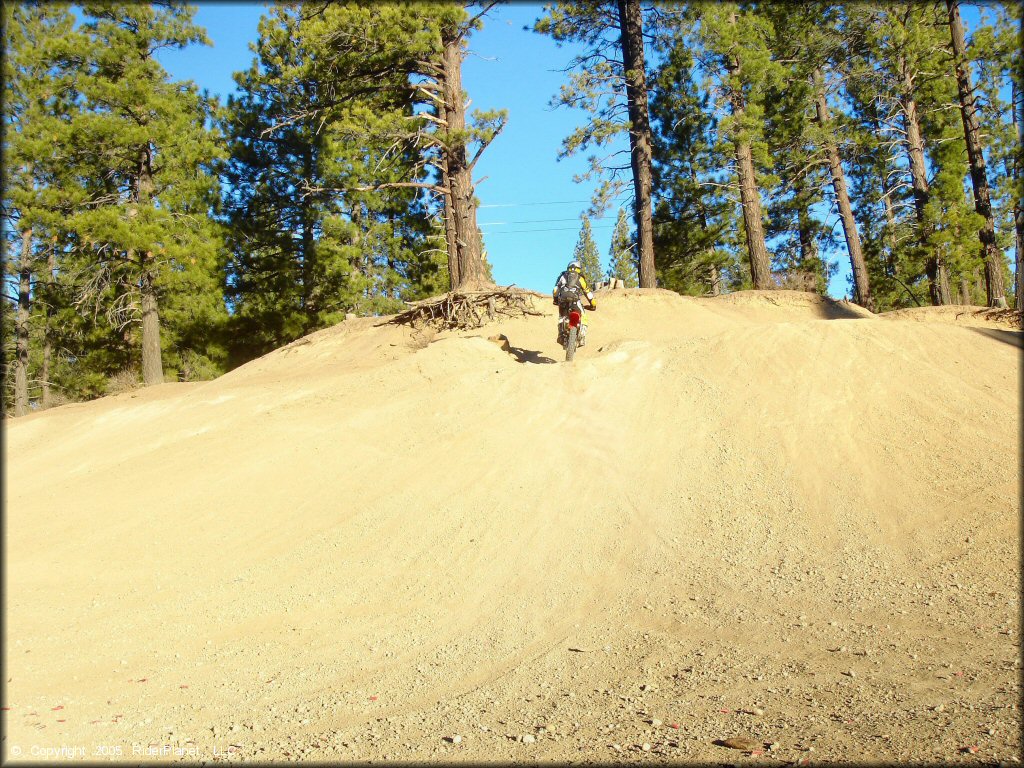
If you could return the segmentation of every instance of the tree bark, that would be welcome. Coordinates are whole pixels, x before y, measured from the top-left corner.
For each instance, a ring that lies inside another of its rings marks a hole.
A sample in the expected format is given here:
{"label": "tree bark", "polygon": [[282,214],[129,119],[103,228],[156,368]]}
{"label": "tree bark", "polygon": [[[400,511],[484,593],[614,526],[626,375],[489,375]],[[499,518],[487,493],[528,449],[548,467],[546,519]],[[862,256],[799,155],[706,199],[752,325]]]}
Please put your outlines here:
{"label": "tree bark", "polygon": [[[824,140],[834,192],[836,196],[851,264],[856,303],[870,310],[874,310],[874,301],[871,295],[866,264],[854,215],[837,146],[830,138]],[[823,84],[823,75],[820,70],[815,72],[815,80],[817,87],[816,112],[818,122],[822,126],[824,135],[828,137],[827,126],[831,121]]]}
{"label": "tree bark", "polygon": [[445,31],[442,61],[443,73],[442,86],[447,138],[445,150],[451,206],[451,216],[446,215],[446,223],[454,224],[455,236],[448,239],[449,244],[454,240],[457,252],[449,254],[449,266],[453,290],[472,290],[490,286],[482,258],[482,245],[476,221],[476,205],[472,171],[467,158],[465,135],[465,104],[461,81],[462,51],[462,38],[457,27]]}
{"label": "tree bark", "polygon": [[[930,247],[931,225],[927,220],[926,208],[930,195],[925,166],[923,141],[917,111],[916,101],[913,95],[913,79],[905,59],[901,56],[898,63],[902,75],[904,91],[901,97],[901,104],[905,122],[908,154],[915,204],[915,210],[919,226],[919,242],[922,249],[927,252]],[[929,279],[931,300],[934,305],[950,304],[948,277],[944,259],[939,253],[933,252],[926,256],[926,272]]]}
{"label": "tree bark", "polygon": [[[762,290],[772,288],[770,264],[762,224],[762,213],[752,156],[751,146],[748,140],[743,137],[742,128],[745,106],[743,95],[738,83],[741,72],[741,63],[737,55],[733,54],[729,57],[728,72],[734,84],[730,91],[730,101],[732,113],[739,127],[737,137],[734,141],[737,161],[737,174],[740,187],[742,210],[754,289]],[[736,14],[730,16],[730,23],[736,24]]]}
{"label": "tree bark", "polygon": [[987,180],[987,173],[970,74],[966,57],[966,47],[964,31],[959,12],[959,0],[946,0],[960,105],[976,212],[985,220],[978,234],[981,244],[981,253],[985,269],[987,305],[991,307],[1006,307],[1005,292],[1001,265],[1002,259],[996,244],[990,189]]}
{"label": "tree bark", "polygon": [[932,300],[937,305],[947,305],[952,303],[952,296],[950,288],[949,274],[945,259],[937,256],[936,263],[935,279],[938,301]]}
{"label": "tree bark", "polygon": [[[156,284],[155,264],[152,251],[147,251],[139,256],[140,276],[139,283],[142,311],[142,369],[144,386],[163,383],[158,304]],[[139,146],[137,173],[135,184],[135,201],[141,205],[148,205],[153,191],[152,168],[152,152],[149,143]]]}
{"label": "tree bark", "polygon": [[30,314],[31,266],[31,245],[32,229],[28,228],[22,232],[22,245],[19,263],[19,280],[18,303],[15,325],[16,342],[15,365],[15,391],[14,416],[24,416],[28,411],[29,318]]}
{"label": "tree bark", "polygon": [[[301,307],[304,314],[307,332],[316,326],[316,309],[313,294],[315,279],[314,271],[315,267],[315,247],[310,197],[303,197],[300,206],[301,214],[301,263],[300,267],[301,283]],[[303,157],[303,167],[304,179],[308,185],[314,185],[314,161],[312,149],[307,148]]]}
{"label": "tree bark", "polygon": [[143,268],[142,277],[140,285],[142,309],[142,356],[143,382],[145,386],[163,383],[158,305],[153,270],[152,255],[148,254],[141,261]]}
{"label": "tree bark", "polygon": [[883,191],[882,198],[887,230],[887,244],[890,250],[890,260],[893,274],[898,273],[898,265],[895,258],[895,254],[897,246],[896,235],[896,222],[894,210],[891,197],[891,190],[886,188],[883,179]]}
{"label": "tree bark", "polygon": [[453,291],[460,281],[458,253],[459,249],[454,214],[451,178],[448,169],[447,154],[445,153],[441,160],[444,209],[444,226],[449,268],[449,286]]}
{"label": "tree bark", "polygon": [[710,266],[709,270],[710,292],[712,296],[717,296],[721,295],[721,286],[719,268],[714,264]]}
{"label": "tree bark", "polygon": [[973,303],[971,299],[969,284],[966,275],[961,274],[960,279],[960,303],[964,305],[970,305]]}
{"label": "tree bark", "polygon": [[52,323],[54,300],[54,283],[56,272],[55,255],[52,245],[48,256],[47,285],[45,293],[45,321],[43,343],[43,352],[41,381],[42,391],[41,405],[44,410],[52,405],[50,384],[52,351]]}
{"label": "tree bark", "polygon": [[1016,182],[1014,186],[1015,258],[1015,305],[1018,310],[1024,309],[1024,262],[1024,205],[1021,198],[1021,177],[1024,172],[1024,124],[1018,109],[1018,105],[1020,97],[1018,78],[1012,77],[1012,104],[1013,120],[1018,140],[1014,157],[1013,177]]}
{"label": "tree bark", "polygon": [[653,246],[652,195],[652,133],[650,124],[645,64],[642,18],[640,0],[618,0],[621,44],[623,55],[627,105],[630,122],[631,161],[634,184],[634,209],[637,232],[638,272],[639,288],[656,288],[656,278]]}

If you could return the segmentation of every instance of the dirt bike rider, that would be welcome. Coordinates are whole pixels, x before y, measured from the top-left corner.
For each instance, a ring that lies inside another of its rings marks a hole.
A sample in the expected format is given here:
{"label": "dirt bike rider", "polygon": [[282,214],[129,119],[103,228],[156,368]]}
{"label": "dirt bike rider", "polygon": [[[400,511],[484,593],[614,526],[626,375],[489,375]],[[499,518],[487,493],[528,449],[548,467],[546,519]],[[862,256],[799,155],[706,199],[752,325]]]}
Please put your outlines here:
{"label": "dirt bike rider", "polygon": [[584,346],[586,341],[586,318],[581,298],[586,298],[591,310],[596,310],[596,301],[582,273],[580,261],[572,260],[560,275],[552,292],[553,301],[559,308],[559,334],[558,343],[565,343],[562,334],[565,327],[562,320],[574,306],[581,313],[582,321],[579,346]]}

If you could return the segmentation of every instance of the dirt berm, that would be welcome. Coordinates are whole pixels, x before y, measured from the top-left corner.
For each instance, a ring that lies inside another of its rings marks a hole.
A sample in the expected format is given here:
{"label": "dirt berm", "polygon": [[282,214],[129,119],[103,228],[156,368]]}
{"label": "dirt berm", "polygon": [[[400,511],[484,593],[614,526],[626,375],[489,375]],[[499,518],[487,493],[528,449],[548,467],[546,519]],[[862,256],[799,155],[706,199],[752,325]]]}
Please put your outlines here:
{"label": "dirt berm", "polygon": [[[930,762],[1010,762],[1019,756],[1020,331],[1004,322],[954,315],[875,316],[854,306],[783,291],[691,300],[663,291],[602,294],[586,346],[569,365],[555,342],[554,307],[538,299],[543,316],[500,321],[478,330],[427,337],[368,318],[345,321],[205,384],[169,384],[6,421],[4,756],[53,762],[58,748],[81,749],[86,759],[503,761]],[[486,337],[505,334],[507,351]]]}

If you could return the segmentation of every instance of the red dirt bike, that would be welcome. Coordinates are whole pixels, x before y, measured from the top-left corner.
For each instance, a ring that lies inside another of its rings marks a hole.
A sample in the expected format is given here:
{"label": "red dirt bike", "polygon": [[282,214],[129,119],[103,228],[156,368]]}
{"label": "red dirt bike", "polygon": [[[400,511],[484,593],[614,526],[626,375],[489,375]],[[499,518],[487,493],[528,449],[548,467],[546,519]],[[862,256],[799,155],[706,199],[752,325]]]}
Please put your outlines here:
{"label": "red dirt bike", "polygon": [[583,309],[579,299],[559,305],[559,315],[558,338],[560,344],[566,351],[566,362],[572,361],[578,347],[585,343],[586,331],[586,325],[583,320]]}

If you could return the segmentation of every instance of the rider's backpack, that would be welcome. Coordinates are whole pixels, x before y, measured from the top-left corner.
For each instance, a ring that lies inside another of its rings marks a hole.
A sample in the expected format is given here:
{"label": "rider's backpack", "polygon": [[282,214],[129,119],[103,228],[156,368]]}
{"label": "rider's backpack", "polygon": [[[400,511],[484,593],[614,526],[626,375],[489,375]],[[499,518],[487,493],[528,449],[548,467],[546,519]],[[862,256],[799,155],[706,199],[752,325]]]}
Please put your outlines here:
{"label": "rider's backpack", "polygon": [[579,273],[569,271],[564,273],[565,281],[556,294],[556,299],[559,304],[563,304],[572,303],[580,300],[582,290]]}

